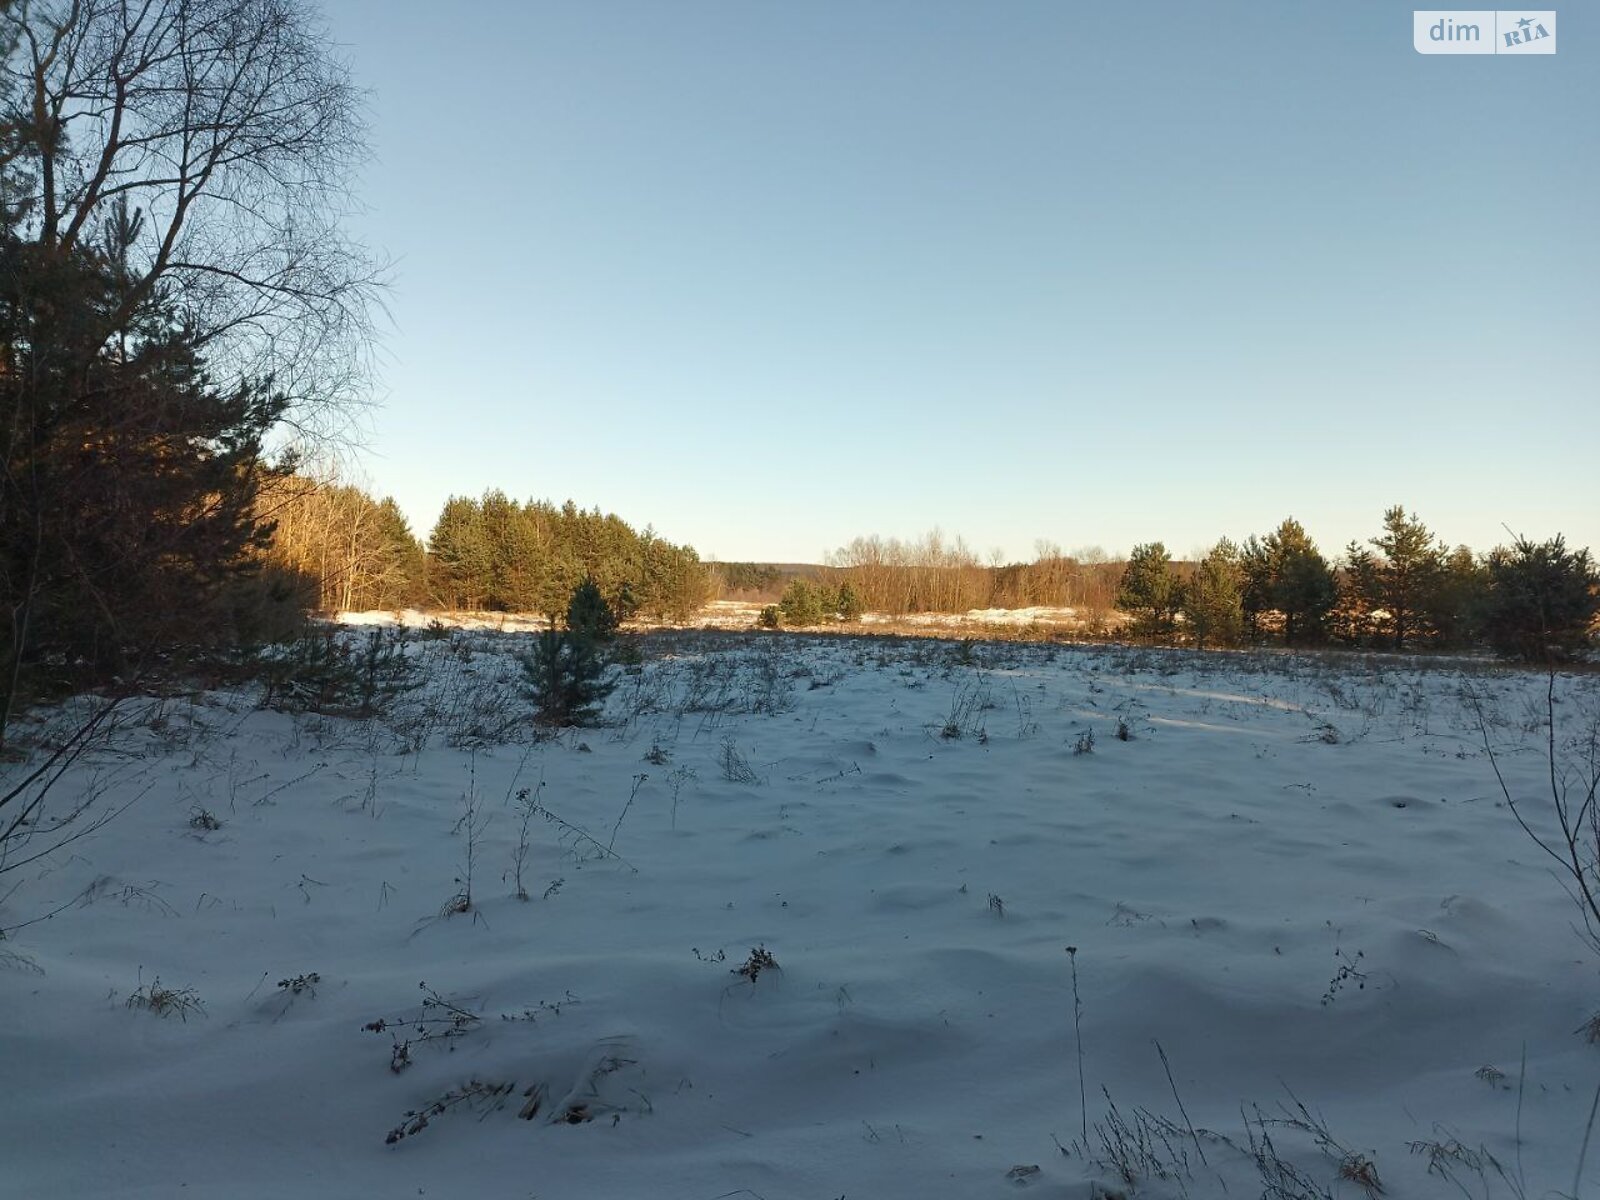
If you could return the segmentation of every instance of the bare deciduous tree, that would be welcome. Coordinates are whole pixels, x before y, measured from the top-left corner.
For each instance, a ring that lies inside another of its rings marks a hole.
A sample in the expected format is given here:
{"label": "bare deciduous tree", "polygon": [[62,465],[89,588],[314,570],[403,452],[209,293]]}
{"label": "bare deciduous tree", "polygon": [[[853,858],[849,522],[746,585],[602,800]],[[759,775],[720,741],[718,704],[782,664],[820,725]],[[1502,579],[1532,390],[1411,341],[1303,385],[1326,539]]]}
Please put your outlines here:
{"label": "bare deciduous tree", "polygon": [[366,152],[360,96],[322,29],[297,0],[44,0],[5,11],[0,46],[10,45],[0,91],[10,104],[3,166],[6,208],[18,216],[19,234],[48,255],[66,256],[82,245],[103,242],[112,223],[136,222],[125,249],[122,300],[105,318],[105,339],[121,337],[141,307],[158,294],[175,300],[196,330],[196,343],[214,377],[272,381],[274,389],[291,397],[291,414],[322,433],[359,398],[382,269],[341,227],[350,207],[350,176]]}
{"label": "bare deciduous tree", "polygon": [[377,499],[361,488],[342,481],[331,470],[311,475],[304,471],[275,480],[262,494],[262,508],[276,526],[267,558],[316,586],[316,608],[323,611],[390,609],[420,602],[424,586],[423,547],[413,536],[392,498]]}
{"label": "bare deciduous tree", "polygon": [[1506,804],[1523,831],[1556,864],[1554,872],[1578,910],[1585,940],[1593,950],[1600,954],[1600,713],[1580,714],[1580,731],[1563,745],[1558,733],[1556,674],[1553,669],[1547,676],[1544,719],[1546,776],[1549,799],[1549,814],[1540,814],[1532,801],[1517,798],[1502,772],[1480,696],[1474,691],[1463,693],[1473,708],[1488,760]]}

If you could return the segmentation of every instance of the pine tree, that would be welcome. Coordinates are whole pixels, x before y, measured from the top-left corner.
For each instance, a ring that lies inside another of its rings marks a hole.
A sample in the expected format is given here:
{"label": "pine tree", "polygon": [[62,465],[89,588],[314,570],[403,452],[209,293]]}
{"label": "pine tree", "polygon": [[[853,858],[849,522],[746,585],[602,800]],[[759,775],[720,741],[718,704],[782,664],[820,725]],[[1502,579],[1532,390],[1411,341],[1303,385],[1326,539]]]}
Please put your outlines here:
{"label": "pine tree", "polygon": [[1429,599],[1428,620],[1443,646],[1460,647],[1470,645],[1477,636],[1482,623],[1488,580],[1486,568],[1467,546],[1459,546],[1445,558],[1440,578]]}
{"label": "pine tree", "polygon": [[574,631],[556,629],[553,625],[538,635],[531,653],[522,660],[525,682],[524,693],[535,705],[535,719],[538,724],[561,727],[592,725],[598,720],[605,699],[615,687],[615,681],[608,677],[608,668],[594,641]]}
{"label": "pine tree", "polygon": [[487,570],[482,607],[496,611],[527,611],[533,594],[541,548],[536,540],[527,537],[528,527],[522,518],[522,507],[499,489],[491,489],[478,502],[478,517],[487,554]]}
{"label": "pine tree", "polygon": [[1402,506],[1393,506],[1384,513],[1384,533],[1368,543],[1378,554],[1352,543],[1347,552],[1350,585],[1366,618],[1386,630],[1395,650],[1404,649],[1408,637],[1433,633],[1428,619],[1444,572],[1446,551],[1414,514],[1408,516]]}
{"label": "pine tree", "polygon": [[619,587],[617,597],[613,607],[618,624],[633,619],[639,610],[640,606],[635,584],[631,581],[625,580]]}
{"label": "pine tree", "polygon": [[1239,547],[1224,537],[1202,559],[1185,589],[1183,610],[1196,643],[1199,647],[1236,645],[1244,633],[1244,618],[1242,604],[1245,576]]}
{"label": "pine tree", "polygon": [[1271,607],[1283,615],[1285,640],[1290,645],[1319,640],[1325,632],[1327,619],[1338,598],[1337,582],[1331,568],[1299,523],[1289,517],[1263,543],[1269,568],[1268,600]]}
{"label": "pine tree", "polygon": [[244,384],[224,390],[209,378],[196,331],[176,307],[158,296],[137,307],[115,338],[106,338],[107,314],[121,304],[123,248],[114,240],[130,231],[117,226],[102,246],[49,256],[9,234],[0,234],[0,402],[8,416],[0,426],[0,599],[13,622],[0,665],[0,727],[22,673],[49,660],[78,676],[127,675],[157,651],[226,639],[229,582],[251,569],[271,529],[257,514],[256,495],[269,470],[263,460],[262,441],[285,410],[284,399],[263,386]]}
{"label": "pine tree", "polygon": [[429,584],[435,600],[446,608],[477,608],[484,605],[492,590],[492,551],[478,502],[470,498],[453,496],[448,499],[429,539]]}
{"label": "pine tree", "polygon": [[778,604],[785,625],[795,627],[815,626],[823,622],[826,612],[823,596],[817,586],[804,579],[793,579],[786,588]]}
{"label": "pine tree", "polygon": [[1240,550],[1240,566],[1243,578],[1241,589],[1241,607],[1246,636],[1253,640],[1261,636],[1261,615],[1272,610],[1273,564],[1272,556],[1265,544],[1254,535],[1250,535]]}
{"label": "pine tree", "polygon": [[854,622],[859,621],[864,611],[864,606],[855,588],[847,582],[840,586],[837,597],[837,610],[840,620],[847,622]]}
{"label": "pine tree", "polygon": [[593,643],[611,642],[615,635],[620,622],[593,579],[587,577],[573,592],[567,609],[566,622],[569,631]]}
{"label": "pine tree", "polygon": [[1117,599],[1117,607],[1135,616],[1136,631],[1148,635],[1171,633],[1177,613],[1183,604],[1183,585],[1172,569],[1170,555],[1161,541],[1136,546],[1123,573]]}
{"label": "pine tree", "polygon": [[1591,643],[1593,625],[1600,610],[1600,573],[1587,550],[1569,551],[1561,534],[1550,540],[1536,544],[1520,536],[1511,548],[1499,547],[1488,556],[1483,623],[1487,638],[1498,653],[1531,662],[1567,661]]}

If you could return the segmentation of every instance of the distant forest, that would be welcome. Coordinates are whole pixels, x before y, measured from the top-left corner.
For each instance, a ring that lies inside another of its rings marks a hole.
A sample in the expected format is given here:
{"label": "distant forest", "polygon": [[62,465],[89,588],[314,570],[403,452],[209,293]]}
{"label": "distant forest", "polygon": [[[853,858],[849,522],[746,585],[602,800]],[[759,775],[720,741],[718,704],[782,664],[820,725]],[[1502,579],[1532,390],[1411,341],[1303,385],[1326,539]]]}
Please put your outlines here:
{"label": "distant forest", "polygon": [[[1108,633],[1204,647],[1231,646],[1277,641],[1294,646],[1327,644],[1397,649],[1456,649],[1487,645],[1504,655],[1538,661],[1569,660],[1591,646],[1600,609],[1600,575],[1587,549],[1570,549],[1560,535],[1539,544],[1523,537],[1483,554],[1443,543],[1415,515],[1396,505],[1386,511],[1373,538],[1349,544],[1337,559],[1327,558],[1301,524],[1290,517],[1265,536],[1220,540],[1196,563],[1175,562],[1161,541],[1137,545],[1125,562],[1109,562],[1098,552],[1070,556],[1043,542],[1033,563],[985,565],[959,541],[947,542],[935,532],[914,543],[860,537],[831,556],[820,578],[824,616],[862,609],[899,615],[923,611],[959,612],[977,609],[1055,606],[1077,609],[1091,635]],[[818,600],[802,580],[786,589],[769,621],[793,612],[814,613]]]}
{"label": "distant forest", "polygon": [[617,515],[535,501],[518,503],[499,491],[448,500],[425,544],[413,535],[391,499],[376,500],[357,488],[290,476],[270,490],[263,504],[275,527],[266,561],[294,580],[308,607],[324,610],[422,607],[563,614],[576,584],[591,579],[620,617],[684,620],[711,599],[724,597],[772,605],[762,623],[798,627],[852,621],[864,611],[892,616],[1035,607],[1071,608],[1083,633],[1216,647],[1261,643],[1451,649],[1488,645],[1520,657],[1569,656],[1587,643],[1600,601],[1600,579],[1587,550],[1570,550],[1559,536],[1540,544],[1523,540],[1483,553],[1446,545],[1402,505],[1387,509],[1373,537],[1330,559],[1295,519],[1238,543],[1222,538],[1197,562],[1175,561],[1160,541],[1141,544],[1123,561],[1094,548],[1068,554],[1053,542],[1038,542],[1032,562],[985,563],[961,541],[934,532],[912,541],[860,536],[818,564],[702,563],[693,549],[635,529]]}
{"label": "distant forest", "polygon": [[305,607],[322,611],[421,608],[564,614],[574,589],[586,579],[595,583],[612,609],[625,618],[683,619],[706,603],[714,580],[693,549],[664,540],[648,527],[641,533],[617,515],[542,501],[519,502],[494,489],[480,498],[450,497],[424,544],[414,535],[392,498],[376,499],[359,488],[295,475],[279,480],[263,497],[263,516],[274,524],[266,562],[303,599]]}

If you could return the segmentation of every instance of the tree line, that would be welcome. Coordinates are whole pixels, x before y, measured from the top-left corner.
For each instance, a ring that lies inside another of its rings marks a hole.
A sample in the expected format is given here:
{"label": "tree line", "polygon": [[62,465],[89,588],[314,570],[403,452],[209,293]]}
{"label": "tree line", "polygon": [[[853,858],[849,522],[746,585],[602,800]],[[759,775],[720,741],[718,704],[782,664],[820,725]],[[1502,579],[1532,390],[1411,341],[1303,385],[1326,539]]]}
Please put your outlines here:
{"label": "tree line", "polygon": [[261,564],[294,590],[298,609],[321,612],[391,610],[420,605],[426,600],[427,554],[392,497],[377,499],[358,487],[300,472],[275,479],[260,495],[259,512],[271,534]]}
{"label": "tree line", "polygon": [[428,539],[428,590],[433,602],[447,608],[564,613],[576,586],[589,580],[621,618],[684,619],[708,600],[711,578],[693,548],[664,540],[649,527],[639,533],[617,515],[581,509],[570,501],[559,507],[539,500],[520,503],[493,489],[480,498],[450,497]]}
{"label": "tree line", "polygon": [[1242,545],[1222,538],[1194,565],[1180,569],[1160,541],[1136,546],[1122,574],[1117,606],[1132,616],[1136,634],[1206,646],[1232,646],[1274,637],[1293,647],[1329,643],[1401,650],[1423,648],[1455,649],[1486,644],[1502,655],[1533,661],[1567,660],[1589,645],[1600,606],[1600,574],[1586,549],[1569,549],[1560,534],[1540,544],[1523,537],[1479,556],[1466,547],[1450,548],[1401,505],[1385,511],[1381,532],[1364,542],[1350,542],[1340,562],[1329,562],[1297,520],[1287,519],[1265,537],[1249,537]]}
{"label": "tree line", "polygon": [[993,554],[988,565],[959,537],[951,539],[936,530],[910,541],[876,536],[859,537],[827,556],[826,581],[835,587],[848,585],[867,610],[896,617],[921,612],[963,612],[975,609],[1043,606],[1072,607],[1106,620],[1115,604],[1121,569],[1103,550],[1095,546],[1066,555],[1058,544],[1044,540],[1037,543],[1034,563],[1002,563]]}
{"label": "tree line", "polygon": [[1600,576],[1588,551],[1570,549],[1560,535],[1540,544],[1519,537],[1482,555],[1436,538],[1416,515],[1397,505],[1384,512],[1380,533],[1364,542],[1352,542],[1338,560],[1327,559],[1301,524],[1290,517],[1269,533],[1238,543],[1223,537],[1195,563],[1176,562],[1161,541],[1136,546],[1126,561],[1116,563],[1097,547],[1065,555],[1056,544],[1042,540],[1031,563],[985,563],[959,539],[949,540],[937,531],[911,541],[862,536],[834,553],[812,579],[794,579],[778,604],[763,612],[763,623],[798,626],[845,619],[862,608],[890,615],[1046,606],[1078,609],[1088,633],[1110,634],[1113,611],[1132,619],[1123,629],[1134,636],[1216,648],[1275,641],[1294,646],[1329,644],[1397,649],[1490,647],[1509,656],[1540,660],[1570,657],[1589,643],[1600,606]]}
{"label": "tree line", "polygon": [[647,528],[641,533],[615,514],[541,501],[518,502],[496,489],[479,498],[449,497],[425,544],[415,536],[392,498],[376,499],[356,486],[299,475],[278,481],[262,498],[273,528],[264,561],[292,579],[305,607],[323,612],[420,608],[566,614],[574,591],[587,581],[621,618],[684,619],[706,602],[712,580],[692,547],[670,543]]}

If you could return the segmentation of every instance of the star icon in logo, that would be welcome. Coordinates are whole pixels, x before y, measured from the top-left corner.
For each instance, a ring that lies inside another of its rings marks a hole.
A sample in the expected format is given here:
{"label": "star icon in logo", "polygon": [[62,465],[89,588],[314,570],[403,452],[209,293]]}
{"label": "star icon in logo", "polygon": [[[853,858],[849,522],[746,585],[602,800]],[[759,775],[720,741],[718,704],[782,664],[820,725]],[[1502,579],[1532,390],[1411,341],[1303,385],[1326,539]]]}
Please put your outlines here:
{"label": "star icon in logo", "polygon": [[1519,27],[1525,31],[1533,23],[1531,19],[1525,17],[1520,19],[1518,23]]}

